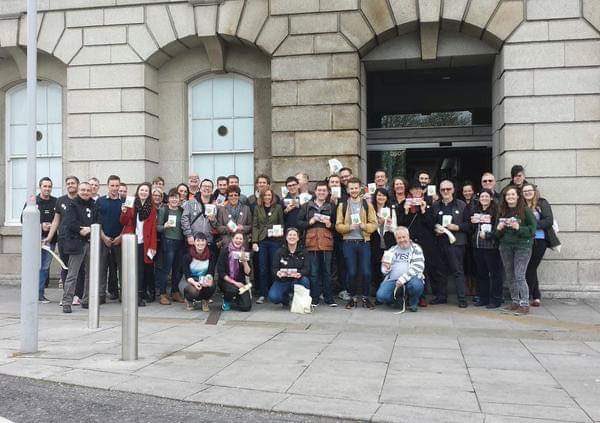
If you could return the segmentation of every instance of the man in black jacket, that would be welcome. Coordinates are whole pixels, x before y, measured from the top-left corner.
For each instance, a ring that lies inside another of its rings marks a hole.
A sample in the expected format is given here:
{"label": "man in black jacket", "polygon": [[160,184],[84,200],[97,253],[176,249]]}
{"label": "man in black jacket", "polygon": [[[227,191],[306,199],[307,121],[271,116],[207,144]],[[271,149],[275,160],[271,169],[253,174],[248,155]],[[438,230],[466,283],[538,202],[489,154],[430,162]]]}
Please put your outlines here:
{"label": "man in black jacket", "polygon": [[89,241],[92,224],[97,223],[97,216],[95,203],[91,198],[92,194],[91,185],[85,181],[79,184],[77,197],[72,200],[71,207],[67,208],[64,218],[64,224],[65,230],[61,237],[64,237],[63,242],[65,253],[69,254],[68,272],[64,285],[64,290],[62,303],[64,313],[71,313],[71,304],[73,297],[80,267],[83,265],[85,269],[85,274],[84,291],[82,303],[82,308],[88,308],[89,284]]}
{"label": "man in black jacket", "polygon": [[[441,198],[433,204],[436,227],[435,232],[438,237],[438,247],[450,275],[454,276],[459,308],[467,308],[465,292],[464,258],[467,235],[470,231],[469,214],[464,202],[454,197],[454,183],[448,180],[440,182],[440,190]],[[435,298],[431,300],[430,304],[441,304],[447,302],[447,281],[444,280],[437,288]],[[450,231],[456,242],[450,242],[450,238],[443,229]]]}

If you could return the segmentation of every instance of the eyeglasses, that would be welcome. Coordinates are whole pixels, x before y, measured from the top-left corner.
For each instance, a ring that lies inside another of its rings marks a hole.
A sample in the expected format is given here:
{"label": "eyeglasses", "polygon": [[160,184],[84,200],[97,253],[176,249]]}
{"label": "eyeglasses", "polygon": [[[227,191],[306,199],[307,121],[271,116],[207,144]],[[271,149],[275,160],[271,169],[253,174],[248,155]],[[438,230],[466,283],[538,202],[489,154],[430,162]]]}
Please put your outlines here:
{"label": "eyeglasses", "polygon": [[453,189],[451,188],[440,188],[440,191],[450,191]]}
{"label": "eyeglasses", "polygon": [[522,193],[534,193],[534,190],[523,190]]}
{"label": "eyeglasses", "polygon": [[481,183],[490,183],[495,181],[491,179],[485,179],[481,181],[483,182]]}
{"label": "eyeglasses", "polygon": [[231,197],[238,197],[241,196],[237,193],[229,193],[228,196]]}

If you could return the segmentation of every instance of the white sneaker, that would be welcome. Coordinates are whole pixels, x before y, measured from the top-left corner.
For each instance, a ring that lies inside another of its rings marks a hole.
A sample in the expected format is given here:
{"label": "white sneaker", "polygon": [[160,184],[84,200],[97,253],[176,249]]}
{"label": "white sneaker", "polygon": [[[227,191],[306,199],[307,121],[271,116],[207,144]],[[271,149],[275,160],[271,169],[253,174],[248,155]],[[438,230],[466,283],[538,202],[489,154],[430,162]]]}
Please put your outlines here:
{"label": "white sneaker", "polygon": [[72,305],[81,305],[81,304],[80,300],[78,296],[74,296],[73,298]]}
{"label": "white sneaker", "polygon": [[348,301],[352,298],[349,293],[345,290],[341,291],[338,296],[338,297],[344,301]]}
{"label": "white sneaker", "polygon": [[256,301],[257,304],[263,304],[265,302],[265,298],[264,296],[260,296]]}

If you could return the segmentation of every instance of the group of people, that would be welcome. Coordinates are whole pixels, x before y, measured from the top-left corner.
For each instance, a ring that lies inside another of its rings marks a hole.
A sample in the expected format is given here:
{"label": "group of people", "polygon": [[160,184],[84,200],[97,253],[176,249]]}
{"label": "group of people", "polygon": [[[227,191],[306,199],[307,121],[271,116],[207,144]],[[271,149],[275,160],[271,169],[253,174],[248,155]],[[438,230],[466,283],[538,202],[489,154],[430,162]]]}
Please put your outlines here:
{"label": "group of people", "polygon": [[[419,171],[411,183],[399,176],[389,180],[385,170],[376,170],[373,183],[364,184],[346,167],[311,186],[307,173],[289,176],[278,193],[272,188],[269,175],[257,175],[254,195],[244,196],[237,175],[221,176],[214,182],[193,172],[185,182],[165,192],[163,178],[139,184],[131,196],[126,185],[116,174],[108,177],[105,195],[99,196],[100,183],[95,177],[85,182],[72,175],[65,179],[66,194],[58,198],[52,197],[52,180],[42,177],[36,201],[41,215],[42,243],[54,251],[57,244],[61,259],[69,269],[62,272],[63,292],[61,304],[65,313],[70,313],[75,303],[88,308],[90,235],[92,223],[101,224],[100,303],[120,299],[119,275],[122,234],[134,234],[137,243],[138,307],[157,299],[162,306],[181,301],[187,308],[208,311],[217,287],[223,295],[222,309],[250,310],[254,302],[289,305],[296,283],[310,290],[313,305],[338,306],[334,294],[344,301],[346,310],[361,306],[370,310],[380,303],[416,311],[419,307],[446,303],[448,279],[453,278],[459,307],[467,307],[467,286],[474,297],[474,305],[495,308],[502,306],[504,280],[510,289],[511,303],[504,309],[515,314],[528,314],[530,305],[539,307],[541,299],[537,271],[546,249],[558,246],[551,207],[535,186],[526,181],[523,166],[515,165],[510,183],[499,194],[493,173],[482,174],[480,190],[471,182],[464,182],[459,189],[452,180],[443,180],[435,186],[428,171]],[[44,293],[52,256],[43,248],[38,299],[47,303]],[[426,292],[433,296],[427,303]]]}

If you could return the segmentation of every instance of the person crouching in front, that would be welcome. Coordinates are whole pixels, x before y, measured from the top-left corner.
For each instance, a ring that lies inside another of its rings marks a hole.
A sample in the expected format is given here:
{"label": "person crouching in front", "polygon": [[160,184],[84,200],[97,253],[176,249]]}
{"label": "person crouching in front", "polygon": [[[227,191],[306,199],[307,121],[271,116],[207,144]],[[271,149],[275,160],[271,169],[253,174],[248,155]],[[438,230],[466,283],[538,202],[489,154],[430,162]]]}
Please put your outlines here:
{"label": "person crouching in front", "polygon": [[418,302],[424,288],[424,278],[423,274],[425,266],[425,261],[422,249],[419,245],[411,241],[409,231],[406,227],[399,226],[394,232],[395,237],[397,244],[385,252],[382,260],[381,269],[384,278],[378,290],[376,295],[379,302],[390,305],[401,304],[404,300],[404,291],[408,294],[409,306],[409,311],[416,312],[418,309]]}
{"label": "person crouching in front", "polygon": [[194,245],[189,247],[183,258],[183,270],[185,277],[185,284],[182,283],[184,297],[186,301],[186,308],[191,309],[195,308],[197,302],[201,302],[201,309],[205,312],[209,312],[209,301],[216,289],[216,285],[213,279],[216,261],[208,246],[208,241],[205,234],[199,232],[194,235]]}
{"label": "person crouching in front", "polygon": [[232,305],[240,311],[250,311],[252,304],[251,294],[249,289],[245,289],[246,279],[251,273],[251,268],[249,264],[249,252],[244,250],[244,237],[242,233],[238,232],[233,234],[230,242],[222,247],[217,264],[217,268],[219,277],[219,286],[223,295],[223,301],[222,310],[227,311],[231,309]]}
{"label": "person crouching in front", "polygon": [[281,304],[286,308],[289,304],[289,295],[293,288],[293,284],[302,284],[305,288],[310,289],[310,282],[308,278],[310,271],[309,260],[299,242],[300,240],[299,230],[293,227],[289,227],[286,232],[285,243],[279,248],[275,254],[272,266],[272,270],[274,281],[268,293],[269,301],[274,304]]}

